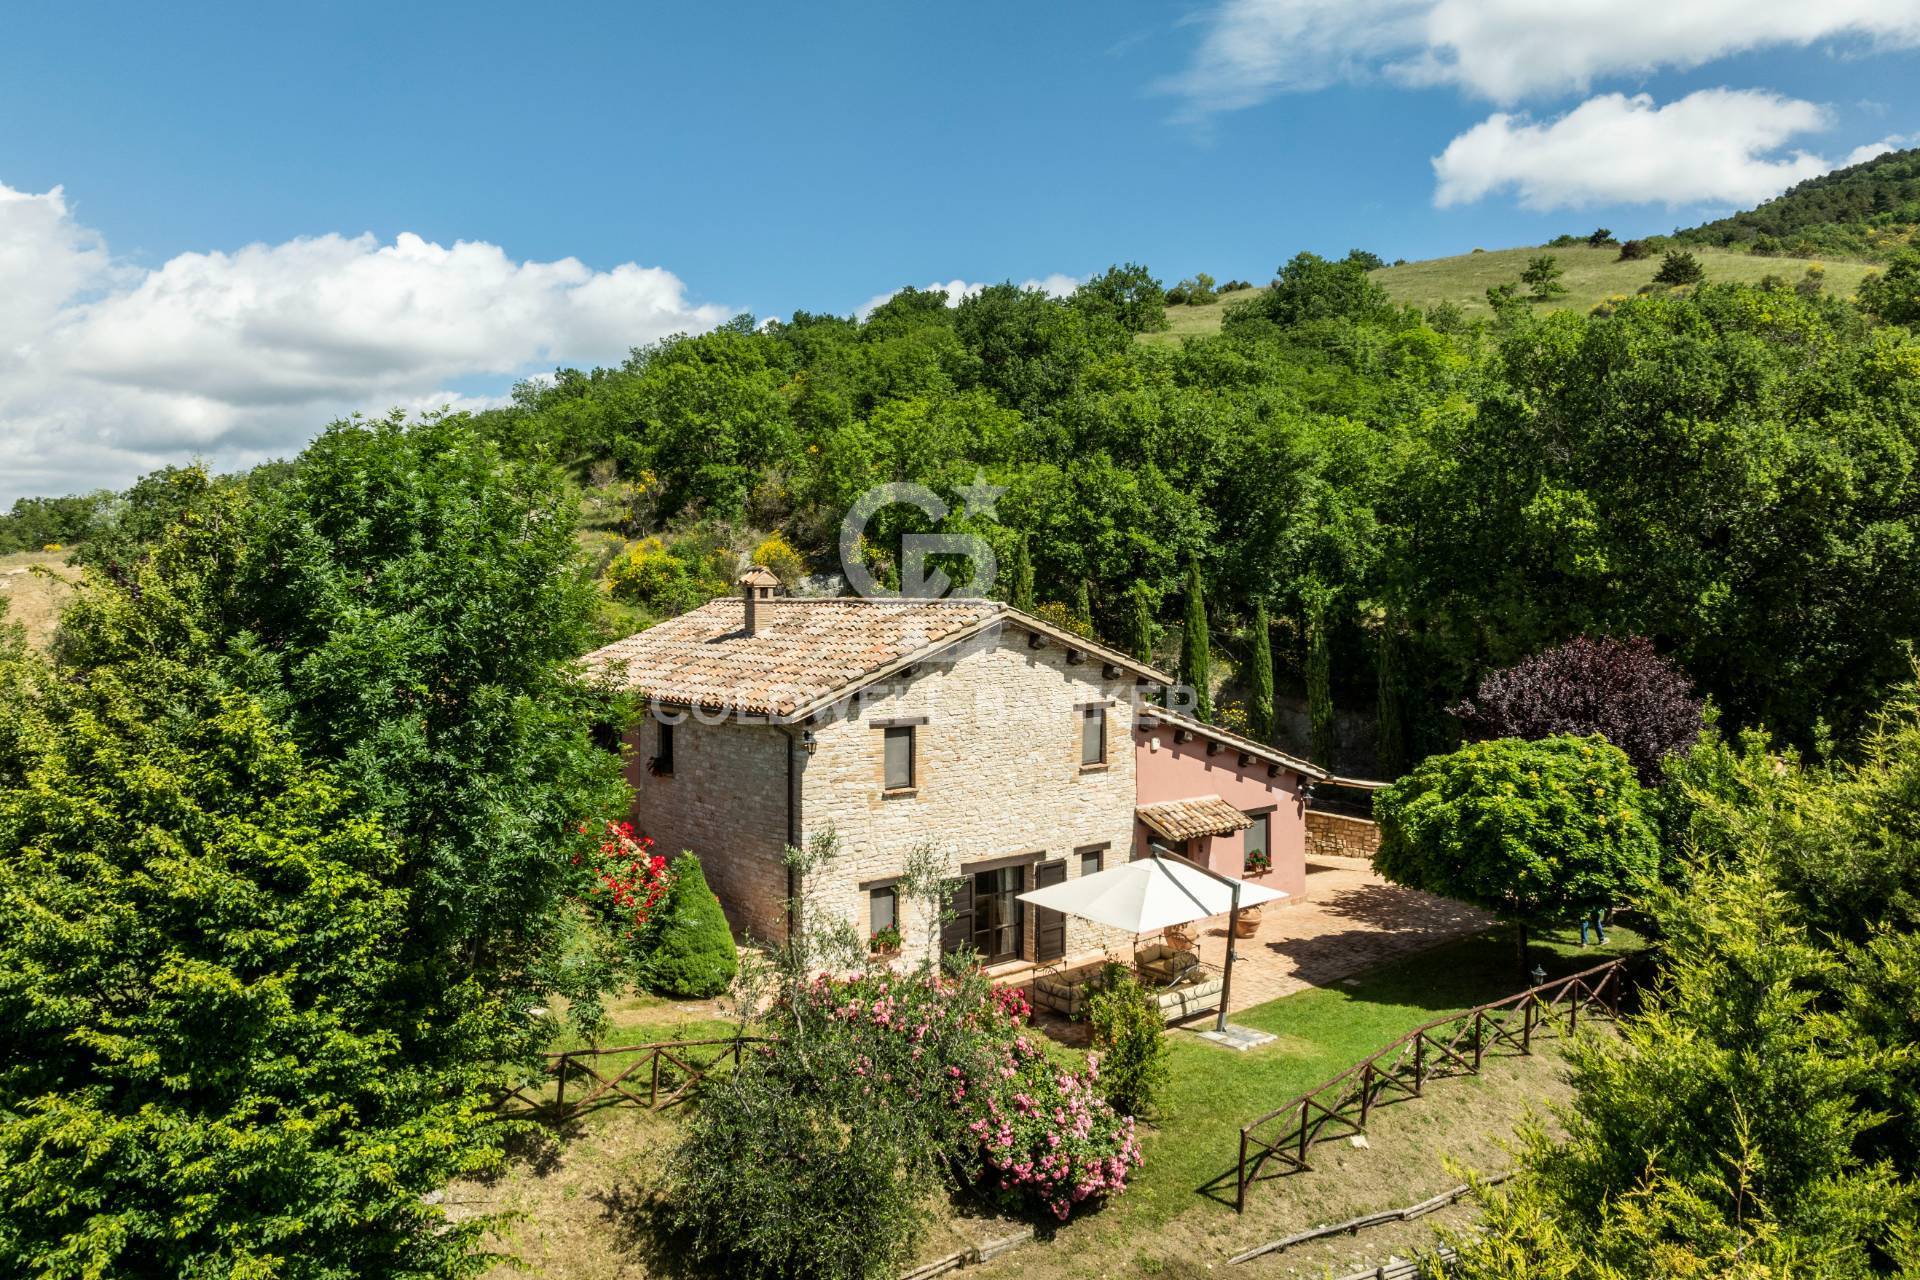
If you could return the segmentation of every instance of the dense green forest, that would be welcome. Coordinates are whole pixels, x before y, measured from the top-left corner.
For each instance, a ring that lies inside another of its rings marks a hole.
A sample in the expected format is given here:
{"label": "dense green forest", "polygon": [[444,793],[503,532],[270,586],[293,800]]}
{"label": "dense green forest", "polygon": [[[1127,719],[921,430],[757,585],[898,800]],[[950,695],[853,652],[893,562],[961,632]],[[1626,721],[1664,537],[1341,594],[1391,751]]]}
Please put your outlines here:
{"label": "dense green forest", "polygon": [[1920,148],[1893,152],[1804,181],[1759,207],[1674,233],[1672,240],[1686,244],[1744,248],[1759,254],[1885,258],[1912,242],[1916,225],[1920,225]]}
{"label": "dense green forest", "polygon": [[[1141,268],[1116,268],[1061,301],[1002,285],[961,301],[907,290],[861,321],[810,314],[760,327],[749,321],[639,351],[623,366],[529,385],[478,424],[510,451],[566,463],[595,480],[596,509],[630,538],[653,534],[623,595],[655,610],[726,586],[716,552],[778,529],[816,571],[835,569],[837,524],[854,497],[881,481],[918,480],[949,496],[978,472],[1005,489],[993,521],[972,521],[1006,563],[1031,573],[1033,600],[1087,611],[1100,635],[1129,644],[1142,603],[1168,653],[1190,565],[1199,569],[1218,647],[1241,663],[1254,646],[1245,625],[1261,605],[1275,618],[1275,657],[1299,687],[1317,618],[1334,656],[1333,695],[1346,707],[1392,704],[1413,740],[1385,743],[1383,768],[1439,745],[1451,729],[1440,711],[1482,673],[1582,631],[1645,634],[1673,655],[1730,718],[1810,742],[1822,723],[1844,736],[1908,668],[1904,645],[1920,631],[1919,345],[1840,300],[1786,287],[1709,286],[1636,298],[1605,316],[1534,315],[1515,307],[1485,325],[1390,305],[1359,264],[1298,256],[1268,292],[1233,311],[1223,333],[1167,350],[1133,340],[1160,323],[1159,289]],[[883,517],[866,552],[884,577],[907,507]]]}
{"label": "dense green forest", "polygon": [[[1332,263],[1304,253],[1283,266],[1271,289],[1232,309],[1222,333],[1168,348],[1135,340],[1165,323],[1162,289],[1142,267],[1113,268],[1062,300],[1003,284],[962,300],[906,289],[862,319],[806,314],[763,325],[743,316],[713,332],[637,349],[623,365],[532,381],[473,424],[512,457],[564,467],[580,488],[605,597],[600,634],[629,630],[725,591],[738,561],[771,534],[794,572],[838,570],[838,522],[856,496],[882,481],[921,481],[950,498],[978,473],[1005,489],[993,517],[956,517],[994,543],[1004,589],[1088,618],[1103,637],[1136,648],[1142,610],[1159,654],[1170,657],[1190,567],[1204,585],[1219,676],[1254,651],[1247,623],[1264,606],[1283,689],[1301,690],[1316,626],[1332,662],[1327,688],[1342,710],[1375,712],[1390,726],[1376,764],[1387,773],[1451,740],[1445,712],[1481,674],[1581,632],[1646,635],[1677,660],[1734,725],[1764,725],[1794,742],[1849,736],[1908,666],[1907,645],[1920,631],[1920,343],[1876,314],[1801,285],[1717,285],[1656,291],[1590,316],[1505,307],[1495,320],[1467,323],[1450,307],[1395,307],[1354,258]],[[17,506],[18,541],[86,537],[68,503]],[[896,506],[875,521],[863,553],[884,581],[899,534],[923,516]],[[1904,320],[1915,276],[1900,264],[1862,291]],[[125,524],[123,498],[98,500],[104,525]]]}

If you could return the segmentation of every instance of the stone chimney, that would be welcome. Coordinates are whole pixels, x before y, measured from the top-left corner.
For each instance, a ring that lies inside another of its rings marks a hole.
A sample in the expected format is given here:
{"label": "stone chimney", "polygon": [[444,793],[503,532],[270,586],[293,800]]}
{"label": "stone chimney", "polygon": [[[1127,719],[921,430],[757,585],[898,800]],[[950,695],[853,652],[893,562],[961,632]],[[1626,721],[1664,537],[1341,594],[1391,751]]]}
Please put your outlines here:
{"label": "stone chimney", "polygon": [[738,580],[743,596],[745,633],[750,636],[759,634],[760,620],[757,606],[762,602],[770,600],[780,580],[764,566],[753,565]]}

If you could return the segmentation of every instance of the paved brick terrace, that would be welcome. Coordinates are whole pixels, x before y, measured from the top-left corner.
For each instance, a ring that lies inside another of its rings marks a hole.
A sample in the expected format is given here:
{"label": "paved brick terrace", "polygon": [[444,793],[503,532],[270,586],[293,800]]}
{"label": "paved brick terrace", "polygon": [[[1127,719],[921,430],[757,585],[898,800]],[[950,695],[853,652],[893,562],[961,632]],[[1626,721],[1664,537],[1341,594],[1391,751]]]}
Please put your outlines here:
{"label": "paved brick terrace", "polygon": [[[1257,936],[1239,941],[1230,1008],[1236,1012],[1313,987],[1324,987],[1381,964],[1490,927],[1495,922],[1490,914],[1445,898],[1391,884],[1375,873],[1368,859],[1316,856],[1308,859],[1305,897],[1299,901],[1266,905]],[[1201,959],[1215,967],[1223,965],[1227,930],[1225,915],[1197,924]],[[1084,1045],[1088,1028],[1041,1010],[1035,1020],[1051,1036],[1068,1044]],[[1198,1028],[1211,1025],[1211,1015],[1182,1025]]]}
{"label": "paved brick terrace", "polygon": [[[1239,941],[1230,1009],[1241,1010],[1312,987],[1328,985],[1382,963],[1492,926],[1492,915],[1446,898],[1387,883],[1364,858],[1310,857],[1303,901],[1266,905],[1257,936]],[[1224,915],[1200,925],[1199,947],[1204,962],[1217,966],[1224,962],[1227,929]]]}

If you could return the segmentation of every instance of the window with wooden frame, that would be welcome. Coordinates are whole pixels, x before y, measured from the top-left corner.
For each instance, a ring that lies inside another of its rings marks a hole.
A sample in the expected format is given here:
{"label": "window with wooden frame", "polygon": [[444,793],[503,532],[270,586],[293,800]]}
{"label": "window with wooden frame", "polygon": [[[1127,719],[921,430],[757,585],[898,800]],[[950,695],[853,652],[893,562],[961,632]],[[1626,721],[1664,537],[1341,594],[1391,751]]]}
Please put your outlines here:
{"label": "window with wooden frame", "polygon": [[1107,762],[1107,723],[1106,708],[1104,704],[1094,704],[1080,707],[1081,755],[1081,767],[1086,768],[1103,765]]}
{"label": "window with wooden frame", "polygon": [[1080,865],[1079,876],[1085,876],[1096,874],[1103,870],[1106,846],[1097,846],[1077,850]]}
{"label": "window with wooden frame", "polygon": [[908,791],[916,786],[916,725],[892,725],[883,729],[883,788],[888,791]]}

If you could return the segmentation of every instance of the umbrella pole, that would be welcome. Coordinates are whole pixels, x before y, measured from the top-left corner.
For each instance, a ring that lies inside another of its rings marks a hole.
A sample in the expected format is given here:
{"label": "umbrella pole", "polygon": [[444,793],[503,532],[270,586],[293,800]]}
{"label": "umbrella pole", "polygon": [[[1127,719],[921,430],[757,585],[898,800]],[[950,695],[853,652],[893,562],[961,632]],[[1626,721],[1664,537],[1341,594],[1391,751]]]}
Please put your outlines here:
{"label": "umbrella pole", "polygon": [[1236,953],[1235,944],[1240,907],[1240,889],[1237,882],[1233,887],[1227,934],[1220,1007],[1216,1021],[1216,1031],[1224,1034],[1226,1030],[1231,994],[1233,969]]}

